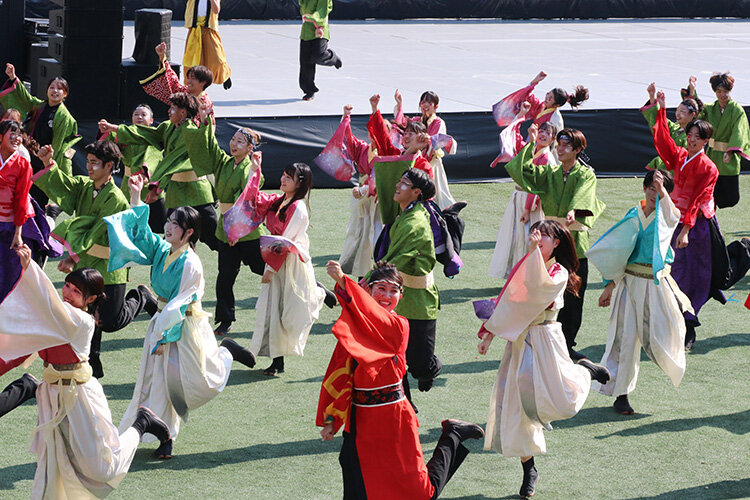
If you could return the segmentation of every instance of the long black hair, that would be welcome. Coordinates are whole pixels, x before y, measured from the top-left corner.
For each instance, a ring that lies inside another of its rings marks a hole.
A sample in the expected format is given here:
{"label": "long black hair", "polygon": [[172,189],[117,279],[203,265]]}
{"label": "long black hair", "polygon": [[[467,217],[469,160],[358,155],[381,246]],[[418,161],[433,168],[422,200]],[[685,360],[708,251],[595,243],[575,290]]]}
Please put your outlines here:
{"label": "long black hair", "polygon": [[[299,184],[290,202],[283,206],[278,214],[279,218],[282,222],[286,222],[286,214],[288,207],[292,205],[295,201],[305,199],[308,206],[309,195],[312,185],[312,173],[310,167],[304,163],[293,163],[288,165],[284,168],[284,172],[292,178],[299,182]],[[284,201],[285,197],[281,197],[270,206],[273,211],[277,211]]]}
{"label": "long black hair", "polygon": [[93,296],[97,298],[87,306],[93,310],[97,304],[106,299],[106,295],[104,292],[104,280],[99,271],[91,268],[80,268],[66,275],[65,282],[73,285],[81,291],[85,307],[88,299]]}
{"label": "long black hair", "polygon": [[551,220],[542,220],[533,224],[529,230],[530,233],[537,229],[544,235],[559,241],[559,244],[554,249],[552,255],[560,265],[564,267],[569,273],[566,288],[567,291],[578,297],[582,280],[576,273],[580,265],[577,256],[574,242],[571,233],[566,227],[555,221]]}

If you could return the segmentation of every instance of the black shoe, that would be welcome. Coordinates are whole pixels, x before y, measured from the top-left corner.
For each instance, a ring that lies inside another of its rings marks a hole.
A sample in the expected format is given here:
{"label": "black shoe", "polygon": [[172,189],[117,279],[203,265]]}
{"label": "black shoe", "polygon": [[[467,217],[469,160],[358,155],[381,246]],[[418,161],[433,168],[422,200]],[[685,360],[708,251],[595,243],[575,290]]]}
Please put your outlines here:
{"label": "black shoe", "polygon": [[156,458],[164,460],[172,458],[172,453],[173,443],[172,438],[160,444],[161,445],[153,452]]}
{"label": "black shoe", "polygon": [[534,465],[534,461],[533,457],[526,462],[522,462],[522,466],[524,471],[523,482],[518,495],[522,498],[528,498],[534,495],[535,491],[535,487],[539,479],[539,475]]}
{"label": "black shoe", "polygon": [[685,346],[685,351],[688,352],[692,349],[696,341],[696,336],[695,327],[692,325],[686,325]]}
{"label": "black shoe", "polygon": [[136,418],[132,426],[134,428],[139,432],[140,436],[142,436],[146,433],[153,434],[163,444],[168,441],[171,442],[171,437],[169,429],[165,422],[161,419],[152,411],[146,407],[142,406],[138,409]]}
{"label": "black shoe", "polygon": [[609,381],[611,377],[609,372],[604,366],[592,362],[586,358],[582,358],[577,361],[577,363],[587,369],[591,373],[591,377],[598,382],[603,385]]}
{"label": "black shoe", "polygon": [[232,86],[232,83],[231,78],[227,78],[227,80],[223,83],[223,87],[225,90],[229,90]]}
{"label": "black shoe", "polygon": [[325,292],[324,304],[330,308],[334,308],[337,304],[337,299],[335,293],[328,289],[320,282],[316,282],[317,286],[323,289]]}
{"label": "black shoe", "polygon": [[418,388],[420,392],[427,392],[432,388],[434,381],[433,377],[428,379],[419,379],[418,382]]}
{"label": "black shoe", "polygon": [[230,338],[224,338],[220,345],[228,350],[232,356],[234,360],[252,369],[256,364],[256,356],[249,350],[240,346],[237,342]]}
{"label": "black shoe", "polygon": [[462,442],[468,439],[479,439],[483,438],[485,433],[481,426],[476,424],[455,419],[447,419],[442,421],[442,428],[444,433],[453,432],[458,435],[461,442]]}
{"label": "black shoe", "polygon": [[310,101],[314,99],[314,93],[307,93],[303,95],[302,100],[306,101]]}
{"label": "black shoe", "polygon": [[264,375],[271,376],[276,376],[284,372],[284,361],[283,357],[278,357],[273,359],[272,364],[268,368],[263,371]]}
{"label": "black shoe", "polygon": [[334,67],[337,69],[341,69],[342,65],[343,67],[343,63],[341,59],[342,58],[337,58],[337,60],[334,64]]}
{"label": "black shoe", "polygon": [[49,203],[45,208],[45,214],[50,217],[54,220],[60,215],[62,211],[61,207],[56,204],[52,203]]}
{"label": "black shoe", "polygon": [[220,336],[227,335],[231,330],[232,322],[226,321],[221,321],[218,326],[214,329],[214,334]]}
{"label": "black shoe", "polygon": [[153,317],[158,311],[158,301],[156,297],[147,286],[143,285],[139,285],[137,289],[140,294],[143,301],[143,308],[150,317]]}
{"label": "black shoe", "polygon": [[630,406],[629,401],[627,395],[622,395],[617,397],[613,405],[614,409],[619,413],[623,415],[634,415],[634,409]]}

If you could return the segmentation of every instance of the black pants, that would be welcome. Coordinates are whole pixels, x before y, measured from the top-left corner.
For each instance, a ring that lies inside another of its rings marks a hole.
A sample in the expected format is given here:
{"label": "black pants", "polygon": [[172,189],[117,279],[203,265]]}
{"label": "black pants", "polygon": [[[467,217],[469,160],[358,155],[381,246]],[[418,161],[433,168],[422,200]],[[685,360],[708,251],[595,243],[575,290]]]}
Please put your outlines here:
{"label": "black pants", "polygon": [[[579,259],[579,268],[576,273],[581,279],[581,284],[578,297],[566,291],[564,294],[564,307],[559,311],[558,318],[570,352],[576,344],[575,340],[582,322],[582,314],[585,292],[587,287],[588,269],[588,259]],[[571,356],[575,362],[582,357],[571,352]]]}
{"label": "black pants", "polygon": [[714,197],[715,203],[718,208],[726,208],[735,206],[739,201],[740,197],[739,184],[739,175],[719,175],[714,188]]}
{"label": "black pants", "polygon": [[217,301],[215,317],[216,322],[235,322],[235,299],[233,288],[242,263],[249,266],[252,272],[259,275],[263,274],[265,265],[260,253],[259,239],[241,241],[232,246],[219,240],[218,245],[218,273],[216,283],[216,293]]}
{"label": "black pants", "polygon": [[95,328],[91,343],[89,362],[92,368],[94,377],[99,378],[103,377],[103,369],[100,357],[102,332],[115,332],[127,326],[143,309],[145,301],[137,289],[132,290],[126,294],[126,284],[111,284],[103,287],[107,299],[98,304],[94,312],[98,318],[98,324]]}
{"label": "black pants", "polygon": [[333,50],[328,49],[328,40],[324,38],[317,38],[309,41],[300,40],[300,62],[299,85],[305,95],[311,95],[319,91],[315,84],[316,65],[329,66],[333,66],[340,63],[340,59]]}
{"label": "black pants", "polygon": [[[211,203],[192,207],[199,212],[201,224],[200,235],[199,240],[207,245],[211,250],[218,251],[220,241],[215,236],[218,220],[214,204]],[[167,217],[169,217],[174,210],[174,208],[167,209]]]}
{"label": "black pants", "polygon": [[149,204],[149,217],[148,224],[153,233],[164,234],[164,227],[167,217],[167,212],[165,206],[164,198],[160,198],[154,202]]}
{"label": "black pants", "polygon": [[[432,499],[436,499],[469,453],[468,449],[462,445],[456,434],[443,432],[427,465],[429,479],[435,490]],[[367,496],[358,455],[356,443],[356,407],[352,405],[350,417],[350,432],[343,432],[344,440],[339,458],[342,471],[344,490],[343,500],[366,500]]]}
{"label": "black pants", "polygon": [[426,320],[408,319],[410,331],[408,344],[406,354],[406,359],[409,373],[415,378],[421,380],[434,379],[440,372],[442,366],[438,357],[434,354],[436,334],[436,320]]}
{"label": "black pants", "polygon": [[24,374],[22,377],[10,383],[0,394],[0,418],[29,399],[35,398],[35,394],[37,387],[37,382],[32,379],[28,374]]}

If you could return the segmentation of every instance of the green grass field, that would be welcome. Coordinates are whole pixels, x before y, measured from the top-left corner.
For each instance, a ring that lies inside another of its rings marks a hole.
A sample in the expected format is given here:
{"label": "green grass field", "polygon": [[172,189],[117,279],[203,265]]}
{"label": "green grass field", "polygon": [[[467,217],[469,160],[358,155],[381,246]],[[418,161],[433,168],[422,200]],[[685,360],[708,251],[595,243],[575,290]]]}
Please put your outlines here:
{"label": "green grass field", "polygon": [[[678,390],[644,355],[638,385],[630,400],[637,414],[627,418],[612,411],[612,399],[592,392],[579,415],[552,425],[556,430],[546,433],[548,453],[535,461],[541,474],[536,497],[553,499],[582,498],[717,499],[750,497],[750,325],[750,312],[742,306],[750,288],[747,276],[728,293],[741,302],[709,303],[703,308],[696,347],[688,356],[687,372]],[[269,360],[263,357],[254,371],[236,364],[225,392],[192,414],[176,440],[173,460],[159,462],[152,457],[153,445],[141,445],[127,477],[109,498],[126,499],[341,499],[341,483],[338,454],[342,438],[322,443],[314,423],[320,383],[335,342],[329,331],[340,310],[324,309],[309,338],[304,358],[287,358],[285,374],[275,379],[261,375]],[[502,284],[486,274],[501,216],[514,185],[510,184],[468,184],[450,186],[455,197],[470,202],[462,214],[467,225],[462,255],[466,267],[451,281],[436,273],[442,301],[436,350],[445,366],[431,393],[415,393],[423,448],[428,458],[438,438],[441,419],[453,417],[485,424],[491,390],[505,342],[497,339],[486,358],[476,354],[478,320],[474,317],[471,301],[496,295]],[[516,498],[522,475],[520,461],[482,450],[481,441],[467,443],[472,452],[441,497],[448,499]],[[28,452],[30,437],[36,421],[36,405],[26,404],[0,420],[0,499],[29,498],[36,458]],[[106,376],[101,380],[117,425],[132,395],[147,319],[145,314],[123,331],[105,335],[102,347]],[[330,284],[323,264],[337,257],[343,243],[349,203],[347,190],[313,190],[312,199],[311,249],[318,279]],[[609,311],[596,306],[601,287],[599,273],[592,268],[579,341],[580,349],[597,362],[604,352]],[[595,239],[641,198],[641,179],[600,179],[598,196],[609,205],[591,233]],[[247,346],[255,316],[254,308],[260,279],[244,267],[235,288],[239,312],[231,335]],[[740,177],[743,198],[738,206],[718,213],[727,242],[750,234],[750,176]],[[213,313],[215,299],[216,256],[201,244],[198,250],[204,265],[207,285],[203,306]],[[149,282],[146,267],[131,272],[131,286]],[[0,389],[23,372],[17,369],[0,378]],[[63,280],[52,262],[46,268],[58,286]],[[29,370],[40,377],[39,360]]]}

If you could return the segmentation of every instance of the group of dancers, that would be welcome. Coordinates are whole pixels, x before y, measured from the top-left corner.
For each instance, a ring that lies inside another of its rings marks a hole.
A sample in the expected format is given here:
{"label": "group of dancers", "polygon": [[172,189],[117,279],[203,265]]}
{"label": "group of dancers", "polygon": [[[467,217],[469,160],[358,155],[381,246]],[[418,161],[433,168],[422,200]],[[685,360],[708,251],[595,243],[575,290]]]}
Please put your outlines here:
{"label": "group of dancers", "polygon": [[[42,381],[27,372],[0,393],[0,416],[36,396],[39,413],[33,448],[38,460],[33,498],[101,498],[113,490],[126,474],[139,442],[159,441],[155,456],[170,459],[181,422],[224,390],[234,361],[252,369],[261,355],[273,360],[263,373],[275,377],[285,372],[284,357],[302,355],[311,329],[323,305],[342,307],[332,331],[337,342],[321,387],[316,421],[324,441],[343,430],[341,457],[344,498],[436,498],[469,453],[463,441],[484,438],[484,447],[522,460],[521,498],[533,496],[539,476],[533,457],[546,452],[544,433],[553,421],[574,417],[592,389],[614,398],[616,412],[633,415],[628,397],[636,387],[641,347],[677,387],[683,376],[702,305],[742,278],[750,267],[750,238],[724,245],[714,211],[739,201],[739,156],[750,154],[750,128],[742,108],[728,97],[735,80],[725,73],[711,78],[718,102],[702,107],[692,79],[673,123],[666,118],[666,96],[649,85],[649,101],[643,109],[658,155],[643,181],[644,199],[592,245],[587,234],[606,206],[596,197],[596,177],[585,156],[586,138],[581,131],[564,127],[560,106],[577,107],[589,97],[587,88],[553,89],[541,101],[532,94],[545,75],[495,104],[494,117],[503,129],[499,159],[517,185],[501,223],[488,274],[506,281],[498,297],[474,302],[473,309],[480,320],[478,352],[486,355],[495,336],[507,340],[492,394],[486,428],[454,418],[446,419],[432,459],[424,463],[408,372],[422,392],[430,391],[443,366],[435,351],[440,295],[433,276],[439,262],[446,277],[461,273],[462,201],[456,202],[449,191],[443,158],[457,147],[437,113],[440,98],[431,90],[421,95],[418,116],[407,118],[397,90],[393,121],[382,118],[379,95],[372,96],[367,141],[353,136],[347,104],[341,124],[314,163],[336,179],[355,180],[342,257],[325,266],[335,286],[331,292],[315,279],[308,233],[312,168],[301,162],[284,167],[279,193],[264,192],[259,132],[239,127],[225,152],[215,139],[213,109],[204,89],[211,84],[211,70],[196,65],[183,85],[165,63],[143,84],[146,91],[169,104],[169,118],[155,127],[152,109],[142,104],[133,111],[132,126],[99,121],[100,137],[85,147],[88,176],[71,175],[77,125],[64,105],[68,84],[58,77],[49,84],[46,102],[30,96],[8,63],[0,101],[7,110],[0,125],[0,318],[0,349],[0,375],[19,365],[26,369],[37,355],[45,362]],[[150,316],[132,399],[116,429],[98,378],[105,376],[100,352],[102,333],[122,329],[142,311]],[[599,365],[573,348],[582,321],[589,259],[607,283],[598,304],[611,310],[605,353]],[[227,336],[236,318],[233,286],[243,263],[261,278],[253,336],[247,348]],[[217,252],[215,327],[201,305],[205,287],[203,265],[194,247],[201,242]],[[61,300],[43,269],[47,259],[66,255],[57,266],[66,276]],[[150,265],[150,283],[127,290],[129,266]],[[124,166],[122,186],[113,182],[120,165]],[[70,217],[56,223],[60,209]]]}

